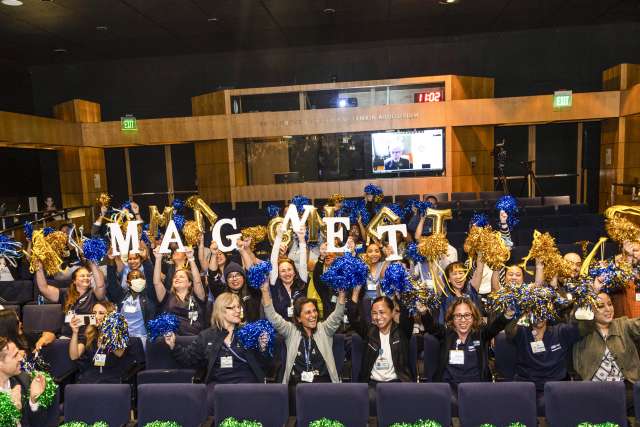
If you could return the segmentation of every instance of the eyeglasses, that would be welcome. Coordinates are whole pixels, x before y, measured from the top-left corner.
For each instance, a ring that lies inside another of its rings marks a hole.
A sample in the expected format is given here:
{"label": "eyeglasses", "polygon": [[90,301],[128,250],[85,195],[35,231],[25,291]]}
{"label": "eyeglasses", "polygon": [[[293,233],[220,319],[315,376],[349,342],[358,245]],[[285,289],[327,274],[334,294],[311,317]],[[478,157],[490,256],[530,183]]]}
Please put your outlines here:
{"label": "eyeglasses", "polygon": [[472,319],[472,314],[470,313],[466,313],[462,314],[458,313],[453,315],[454,320],[468,320]]}
{"label": "eyeglasses", "polygon": [[234,279],[241,278],[242,276],[242,274],[238,273],[229,273],[227,276],[228,279]]}
{"label": "eyeglasses", "polygon": [[233,310],[241,311],[241,307],[239,306],[226,306],[228,307],[224,307],[228,310],[235,311]]}

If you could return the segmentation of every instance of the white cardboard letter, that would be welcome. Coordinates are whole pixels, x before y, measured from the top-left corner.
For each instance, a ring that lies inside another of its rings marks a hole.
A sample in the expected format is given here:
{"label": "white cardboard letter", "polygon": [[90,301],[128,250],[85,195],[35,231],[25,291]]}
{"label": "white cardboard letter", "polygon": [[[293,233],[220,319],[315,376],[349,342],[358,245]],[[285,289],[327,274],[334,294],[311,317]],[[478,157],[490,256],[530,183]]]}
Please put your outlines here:
{"label": "white cardboard letter", "polygon": [[169,248],[169,244],[174,242],[178,244],[177,252],[185,252],[184,246],[182,242],[176,226],[172,219],[167,226],[159,249],[159,253],[166,254],[172,252]]}
{"label": "white cardboard letter", "polygon": [[299,230],[301,226],[305,224],[314,207],[313,205],[304,205],[304,211],[301,218],[298,216],[298,212],[296,207],[294,204],[290,204],[287,210],[284,218],[282,223],[282,227],[286,230],[288,223],[291,222],[292,228],[294,231]]}
{"label": "white cardboard letter", "polygon": [[121,228],[118,223],[109,223],[108,226],[110,231],[111,239],[112,254],[117,255],[132,253],[136,254],[140,253],[139,248],[139,238],[137,225],[142,223],[142,221],[128,221],[127,225],[126,236],[123,236]]}
{"label": "white cardboard letter", "polygon": [[395,224],[391,225],[378,226],[377,231],[381,237],[387,232],[389,233],[388,236],[389,245],[392,250],[392,254],[386,257],[386,261],[397,261],[402,259],[398,254],[396,232],[400,231],[405,238],[407,234],[406,224]]}
{"label": "white cardboard letter", "polygon": [[[340,253],[347,252],[348,250],[346,242],[342,242],[343,234],[336,229],[336,224],[339,223],[344,225],[348,231],[350,227],[350,221],[349,217],[324,217],[323,221],[326,225],[327,252],[335,252]],[[338,238],[344,245],[341,247],[335,247],[335,239]]]}
{"label": "white cardboard letter", "polygon": [[228,252],[237,249],[236,240],[242,236],[241,233],[232,234],[227,236],[231,243],[229,246],[225,245],[222,241],[221,234],[221,229],[222,225],[227,224],[232,226],[234,230],[237,230],[236,220],[235,218],[231,219],[225,218],[217,221],[214,226],[212,232],[212,238],[216,243],[218,245],[218,249],[224,252]]}

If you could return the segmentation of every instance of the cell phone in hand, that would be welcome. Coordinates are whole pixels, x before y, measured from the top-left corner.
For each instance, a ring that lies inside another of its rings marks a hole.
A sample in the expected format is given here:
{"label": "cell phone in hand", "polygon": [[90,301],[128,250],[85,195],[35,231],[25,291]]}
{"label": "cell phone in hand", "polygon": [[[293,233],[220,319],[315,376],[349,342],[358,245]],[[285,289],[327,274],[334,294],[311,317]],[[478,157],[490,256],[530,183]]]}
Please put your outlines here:
{"label": "cell phone in hand", "polygon": [[78,315],[77,317],[81,318],[82,320],[82,324],[86,326],[91,325],[97,325],[96,315],[92,314],[87,314],[89,315]]}

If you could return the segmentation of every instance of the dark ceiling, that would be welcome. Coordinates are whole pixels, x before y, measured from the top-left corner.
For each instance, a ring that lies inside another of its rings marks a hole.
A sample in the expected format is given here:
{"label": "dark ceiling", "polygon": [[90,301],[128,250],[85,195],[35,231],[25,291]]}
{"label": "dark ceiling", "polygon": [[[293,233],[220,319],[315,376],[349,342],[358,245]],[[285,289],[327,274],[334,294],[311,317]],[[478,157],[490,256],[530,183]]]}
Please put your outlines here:
{"label": "dark ceiling", "polygon": [[[497,32],[539,28],[605,24],[623,22],[640,22],[640,0],[461,0],[455,5],[441,5],[438,0],[53,0],[23,0],[24,6],[12,7],[0,4],[0,60],[23,65],[62,63],[136,57],[171,55],[345,43],[367,42],[418,37],[453,36],[474,33]],[[327,8],[336,9],[334,14],[324,13]],[[66,49],[65,53],[55,53],[54,49]],[[107,30],[97,30],[97,26],[106,26]]]}

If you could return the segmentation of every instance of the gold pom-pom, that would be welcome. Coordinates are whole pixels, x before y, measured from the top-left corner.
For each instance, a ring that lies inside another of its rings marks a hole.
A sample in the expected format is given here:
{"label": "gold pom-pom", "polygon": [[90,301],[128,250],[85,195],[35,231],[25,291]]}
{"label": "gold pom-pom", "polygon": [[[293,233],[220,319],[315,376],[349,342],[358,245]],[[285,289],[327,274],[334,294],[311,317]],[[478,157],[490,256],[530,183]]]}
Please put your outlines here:
{"label": "gold pom-pom", "polygon": [[480,227],[473,225],[467,234],[464,244],[464,250],[471,258],[475,258],[480,250],[481,245],[484,238],[486,238],[487,233],[492,233],[492,230],[490,226]]}
{"label": "gold pom-pom", "polygon": [[339,203],[343,202],[345,198],[342,194],[338,193],[335,193],[328,197],[327,204],[331,206],[335,206],[338,202]]}
{"label": "gold pom-pom", "polygon": [[111,196],[107,193],[101,193],[97,199],[96,200],[96,201],[99,206],[106,207],[110,206],[111,202]]}
{"label": "gold pom-pom", "polygon": [[54,232],[45,237],[42,229],[33,232],[32,243],[32,249],[30,261],[30,271],[34,274],[37,270],[39,261],[42,265],[46,275],[54,275],[61,270],[62,260],[60,255],[66,246],[67,240],[67,236],[62,232]]}
{"label": "gold pom-pom", "polygon": [[251,238],[250,249],[253,251],[256,245],[257,244],[267,239],[267,227],[263,226],[255,226],[251,227],[248,227],[241,230],[242,239]]}
{"label": "gold pom-pom", "polygon": [[608,235],[615,241],[621,244],[627,241],[636,241],[640,240],[640,227],[628,219],[620,216],[614,216],[606,220],[605,228]]}
{"label": "gold pom-pom", "polygon": [[185,222],[183,227],[182,232],[185,238],[185,241],[187,245],[192,247],[198,244],[199,240],[202,235],[202,232],[199,227],[196,221],[190,220]]}
{"label": "gold pom-pom", "polygon": [[484,232],[479,248],[482,253],[482,258],[485,263],[490,269],[495,271],[501,269],[509,258],[510,256],[510,251],[501,236],[500,232]]}
{"label": "gold pom-pom", "polygon": [[571,264],[564,259],[561,254],[556,245],[555,239],[547,232],[541,233],[535,229],[533,236],[532,245],[528,254],[523,260],[521,267],[530,274],[533,274],[526,270],[527,261],[532,258],[541,262],[544,266],[544,278],[547,282],[555,276],[562,277],[572,277],[573,271]]}
{"label": "gold pom-pom", "polygon": [[435,233],[425,237],[420,237],[417,247],[420,254],[430,261],[438,261],[442,256],[446,256],[448,251],[448,241],[443,233]]}

